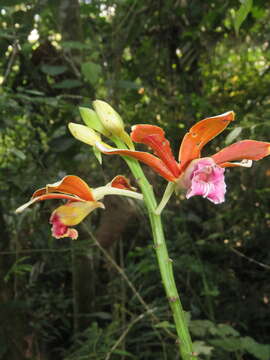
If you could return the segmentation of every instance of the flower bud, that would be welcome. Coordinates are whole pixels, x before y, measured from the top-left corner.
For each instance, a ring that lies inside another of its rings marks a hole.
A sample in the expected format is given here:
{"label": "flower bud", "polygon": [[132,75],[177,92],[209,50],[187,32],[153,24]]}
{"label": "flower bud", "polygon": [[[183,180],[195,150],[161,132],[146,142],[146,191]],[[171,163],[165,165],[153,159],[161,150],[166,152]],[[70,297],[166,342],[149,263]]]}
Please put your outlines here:
{"label": "flower bud", "polygon": [[97,132],[102,134],[103,135],[108,137],[110,136],[110,132],[107,130],[105,128],[101,122],[100,118],[94,110],[84,107],[79,107],[80,114],[85,124],[90,128],[97,131]]}
{"label": "flower bud", "polygon": [[125,131],[124,128],[124,124],[120,116],[110,105],[103,101],[99,100],[95,100],[93,103],[93,106],[104,128],[112,134],[120,137],[123,132]]}
{"label": "flower bud", "polygon": [[84,125],[73,123],[69,123],[68,126],[71,133],[75,138],[89,145],[94,146],[96,142],[100,142],[101,140],[100,136],[93,130],[88,127]]}

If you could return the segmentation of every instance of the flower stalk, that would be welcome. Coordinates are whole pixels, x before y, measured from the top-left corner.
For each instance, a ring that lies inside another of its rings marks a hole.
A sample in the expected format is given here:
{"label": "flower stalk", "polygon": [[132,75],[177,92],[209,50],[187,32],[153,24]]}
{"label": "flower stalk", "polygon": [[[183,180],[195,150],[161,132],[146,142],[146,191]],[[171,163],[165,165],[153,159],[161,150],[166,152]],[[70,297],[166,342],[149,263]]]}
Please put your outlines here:
{"label": "flower stalk", "polygon": [[[157,204],[153,189],[151,185],[146,178],[138,161],[127,157],[123,157],[137,181],[144,197],[144,201],[147,209],[152,231],[155,249],[163,285],[166,293],[173,316],[176,328],[178,339],[177,343],[182,360],[193,360],[197,359],[196,355],[193,352],[192,340],[188,328],[186,318],[181,302],[176,285],[173,272],[173,261],[169,256],[166,243],[160,214],[156,213]],[[123,148],[124,144],[120,140],[114,139],[117,147]],[[168,194],[173,192],[173,187],[171,186],[168,191]]]}

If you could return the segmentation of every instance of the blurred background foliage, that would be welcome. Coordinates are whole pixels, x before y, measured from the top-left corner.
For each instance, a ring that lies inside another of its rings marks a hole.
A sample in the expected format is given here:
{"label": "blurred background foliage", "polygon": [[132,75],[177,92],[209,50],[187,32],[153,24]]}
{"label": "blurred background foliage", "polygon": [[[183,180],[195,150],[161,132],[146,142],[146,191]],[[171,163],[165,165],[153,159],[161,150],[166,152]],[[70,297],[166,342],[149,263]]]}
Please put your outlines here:
{"label": "blurred background foliage", "polygon": [[[104,184],[118,173],[130,176],[121,158],[104,158],[101,167],[87,146],[75,141],[67,131],[68,121],[81,122],[77,106],[91,106],[91,101],[97,98],[108,101],[123,117],[128,129],[135,123],[151,123],[163,126],[176,154],[181,138],[195,121],[233,109],[237,115],[235,123],[220,136],[207,145],[205,154],[210,154],[236,140],[247,138],[269,141],[270,111],[270,26],[270,8],[265,0],[213,0],[209,1],[181,0],[58,0],[1,0],[0,9],[0,167],[0,226],[1,230],[0,257],[0,359],[11,360],[37,359],[48,360],[118,359],[169,360],[177,358],[173,324],[160,279],[147,218],[142,207],[135,202],[111,197],[105,201],[107,210],[95,212],[80,228],[80,237],[78,241],[52,239],[48,219],[56,204],[49,202],[35,205],[19,216],[14,214],[14,209],[27,200],[34,189],[56,181],[66,174],[78,174],[94,187]],[[267,159],[248,169],[225,170],[228,190],[225,203],[217,206],[199,197],[187,201],[179,195],[171,200],[163,216],[170,254],[173,260],[177,284],[186,310],[195,347],[200,359],[270,360],[269,273],[269,234],[270,222],[269,201],[270,167]],[[162,195],[165,185],[164,181],[149,170],[145,169],[158,197]]]}

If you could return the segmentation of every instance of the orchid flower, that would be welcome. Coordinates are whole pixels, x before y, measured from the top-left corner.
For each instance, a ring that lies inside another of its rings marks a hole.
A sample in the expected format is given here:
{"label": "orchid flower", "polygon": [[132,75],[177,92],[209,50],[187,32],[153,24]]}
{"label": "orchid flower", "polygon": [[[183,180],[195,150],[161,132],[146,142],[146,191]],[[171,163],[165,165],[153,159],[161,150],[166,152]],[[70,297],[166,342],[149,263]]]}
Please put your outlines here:
{"label": "orchid flower", "polygon": [[58,207],[52,213],[49,221],[52,226],[52,235],[56,238],[70,237],[72,239],[77,239],[78,235],[77,230],[70,227],[77,225],[96,208],[105,208],[102,202],[98,201],[106,195],[118,195],[127,196],[142,200],[142,195],[135,192],[125,177],[120,175],[115,177],[109,184],[92,190],[80,177],[72,175],[68,175],[61,180],[55,183],[46,185],[46,187],[36,190],[29,201],[21,206],[16,211],[16,213],[20,213],[35,202],[51,199],[63,199],[68,201],[65,204]]}
{"label": "orchid flower", "polygon": [[243,140],[226,147],[215,154],[208,157],[201,158],[201,150],[208,142],[224,130],[234,119],[234,112],[230,111],[223,114],[205,119],[200,121],[193,126],[184,137],[179,149],[178,161],[174,158],[169,142],[165,137],[164,130],[158,126],[143,124],[136,125],[132,127],[131,138],[134,142],[141,143],[148,146],[154,151],[154,155],[147,152],[114,148],[106,144],[97,138],[92,138],[90,142],[83,139],[83,132],[81,128],[78,135],[76,131],[76,126],[83,126],[77,124],[69,124],[69,128],[74,136],[83,141],[95,146],[98,150],[105,154],[110,155],[117,154],[131,157],[151,167],[153,170],[172,184],[174,189],[178,187],[185,189],[187,199],[197,194],[205,197],[215,204],[223,203],[226,190],[224,178],[225,168],[238,166],[249,167],[252,165],[252,160],[258,160],[270,154],[270,143],[252,140]]}

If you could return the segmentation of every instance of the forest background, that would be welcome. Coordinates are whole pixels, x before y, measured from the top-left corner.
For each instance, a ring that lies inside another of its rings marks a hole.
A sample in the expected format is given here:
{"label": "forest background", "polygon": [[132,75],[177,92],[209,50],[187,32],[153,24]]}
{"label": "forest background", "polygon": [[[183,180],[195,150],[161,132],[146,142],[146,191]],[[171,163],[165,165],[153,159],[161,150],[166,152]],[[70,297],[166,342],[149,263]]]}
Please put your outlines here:
{"label": "forest background", "polygon": [[[111,197],[105,200],[106,210],[93,213],[80,227],[79,241],[52,239],[48,220],[55,202],[37,204],[20,215],[15,215],[14,210],[28,199],[35,189],[58,180],[67,174],[79,175],[94,187],[104,185],[117,174],[130,175],[124,162],[118,157],[104,157],[101,166],[89,147],[73,139],[66,128],[69,121],[81,123],[78,106],[91,106],[91,100],[101,99],[110,103],[123,117],[128,131],[133,124],[142,123],[156,124],[164,128],[175,153],[185,132],[198,120],[232,110],[236,112],[236,120],[225,133],[207,145],[206,152],[210,154],[236,140],[248,138],[269,142],[270,110],[270,9],[265,0],[213,0],[209,1],[183,0],[58,0],[1,0],[0,7],[0,167],[0,230],[0,360],[40,359],[45,360],[83,360],[122,359],[165,360],[178,359],[172,320],[161,282],[146,215],[142,206],[134,201]],[[196,351],[201,359],[270,360],[269,274],[270,182],[269,158],[248,169],[226,170],[227,191],[225,204],[215,205],[202,198],[173,197],[163,214],[163,218],[170,255],[174,262],[176,281],[187,315]],[[165,181],[144,167],[158,197],[165,190]]]}

